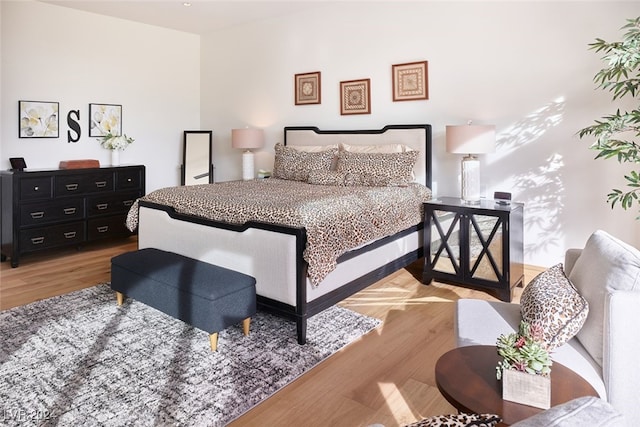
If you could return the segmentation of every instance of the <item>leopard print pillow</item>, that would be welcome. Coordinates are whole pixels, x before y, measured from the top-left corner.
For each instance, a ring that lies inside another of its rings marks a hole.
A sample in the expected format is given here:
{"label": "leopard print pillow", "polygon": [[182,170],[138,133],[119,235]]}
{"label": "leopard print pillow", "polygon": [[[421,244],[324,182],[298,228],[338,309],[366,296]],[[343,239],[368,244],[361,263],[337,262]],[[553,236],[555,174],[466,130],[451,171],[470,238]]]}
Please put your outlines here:
{"label": "leopard print pillow", "polygon": [[349,186],[359,186],[380,187],[389,186],[391,181],[389,177],[379,177],[371,175],[362,175],[332,171],[310,171],[307,183],[318,185]]}
{"label": "leopard print pillow", "polygon": [[523,320],[541,325],[544,332],[544,339],[550,350],[559,347],[575,336],[582,327],[588,315],[589,309],[587,300],[579,294],[576,288],[565,275],[562,264],[557,264],[535,277],[525,288],[521,296],[521,312]]}
{"label": "leopard print pillow", "polygon": [[405,425],[404,427],[470,427],[474,426],[479,427],[494,427],[502,420],[498,415],[488,414],[473,414],[459,413],[461,414],[442,415],[430,417],[414,423]]}
{"label": "leopard print pillow", "polygon": [[413,169],[418,157],[418,152],[414,151],[395,153],[355,153],[341,150],[338,154],[338,160],[337,171],[341,172],[364,176],[384,177],[389,179],[390,184],[400,185],[410,183],[413,178]]}
{"label": "leopard print pillow", "polygon": [[331,167],[333,159],[339,151],[335,148],[319,152],[310,152],[300,151],[277,143],[275,146],[275,159],[273,173],[273,177],[282,179],[300,181],[307,181],[310,171],[329,171]]}

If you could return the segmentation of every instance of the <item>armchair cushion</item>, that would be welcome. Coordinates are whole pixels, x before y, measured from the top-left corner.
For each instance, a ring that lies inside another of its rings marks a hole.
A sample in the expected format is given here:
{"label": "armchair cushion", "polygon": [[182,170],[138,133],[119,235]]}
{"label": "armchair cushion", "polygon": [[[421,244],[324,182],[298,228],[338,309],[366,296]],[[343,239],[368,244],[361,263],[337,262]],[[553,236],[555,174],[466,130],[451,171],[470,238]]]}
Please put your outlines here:
{"label": "armchair cushion", "polygon": [[586,320],[589,310],[588,304],[565,275],[562,264],[557,264],[536,276],[525,288],[521,296],[521,307],[522,319],[528,323],[540,325],[543,329],[544,339],[550,351],[564,344],[576,335]]}
{"label": "armchair cushion", "polygon": [[603,343],[605,314],[605,298],[608,293],[618,290],[624,290],[635,291],[640,290],[640,251],[601,230],[597,230],[590,237],[571,271],[569,278],[579,292],[589,303],[590,312],[583,327],[577,334],[578,339],[597,363],[602,367],[603,361]]}
{"label": "armchair cushion", "polygon": [[604,400],[591,396],[578,398],[554,407],[512,425],[512,427],[550,427],[554,426],[561,427],[620,427],[625,426],[624,417],[609,404]]}

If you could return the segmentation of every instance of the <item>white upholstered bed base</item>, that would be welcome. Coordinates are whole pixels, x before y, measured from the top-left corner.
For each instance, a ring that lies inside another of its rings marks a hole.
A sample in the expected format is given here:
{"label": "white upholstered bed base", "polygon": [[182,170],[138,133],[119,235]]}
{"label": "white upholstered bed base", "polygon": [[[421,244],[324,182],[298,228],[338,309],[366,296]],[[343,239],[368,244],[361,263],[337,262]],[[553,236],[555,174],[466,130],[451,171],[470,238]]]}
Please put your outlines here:
{"label": "white upholstered bed base", "polygon": [[[142,206],[140,210],[139,241],[139,249],[152,247],[177,253],[247,274],[256,278],[256,290],[258,295],[296,307],[296,287],[297,267],[296,236],[267,230],[248,228],[241,232],[212,227],[205,225],[173,219],[164,211]],[[417,230],[412,233],[343,262],[314,289],[308,279],[306,285],[306,301],[310,302],[412,251],[417,250],[422,246],[422,230]]]}

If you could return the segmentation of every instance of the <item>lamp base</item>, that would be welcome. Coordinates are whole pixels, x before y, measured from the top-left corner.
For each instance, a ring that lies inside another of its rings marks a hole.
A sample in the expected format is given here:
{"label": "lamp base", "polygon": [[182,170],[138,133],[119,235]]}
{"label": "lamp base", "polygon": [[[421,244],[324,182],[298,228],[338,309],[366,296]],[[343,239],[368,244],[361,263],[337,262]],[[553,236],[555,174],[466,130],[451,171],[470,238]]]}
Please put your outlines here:
{"label": "lamp base", "polygon": [[480,201],[480,163],[477,157],[470,154],[462,159],[461,168],[462,172],[461,187],[461,199],[467,203],[476,203]]}
{"label": "lamp base", "polygon": [[243,152],[242,159],[242,180],[251,180],[255,178],[254,165],[254,153],[249,150]]}

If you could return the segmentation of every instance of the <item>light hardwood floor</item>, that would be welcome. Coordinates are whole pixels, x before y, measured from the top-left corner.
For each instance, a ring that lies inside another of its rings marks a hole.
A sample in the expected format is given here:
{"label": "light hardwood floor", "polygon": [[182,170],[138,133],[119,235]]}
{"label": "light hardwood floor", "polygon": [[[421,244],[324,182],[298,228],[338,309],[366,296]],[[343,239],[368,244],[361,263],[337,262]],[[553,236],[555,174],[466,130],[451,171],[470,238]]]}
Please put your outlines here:
{"label": "light hardwood floor", "polygon": [[[489,293],[438,283],[427,286],[420,283],[421,263],[415,263],[408,268],[395,273],[344,301],[342,305],[364,314],[382,319],[384,324],[329,358],[233,422],[230,426],[366,426],[377,423],[390,427],[412,422],[427,416],[456,412],[438,392],[434,378],[434,367],[438,357],[454,346],[453,327],[453,302],[462,297],[495,300]],[[49,254],[33,254],[22,257],[19,268],[12,269],[6,261],[0,265],[0,309],[5,309],[101,283],[110,280],[110,258],[120,253],[136,249],[137,240],[133,237],[128,240],[89,245],[81,250],[65,249]],[[540,267],[526,267],[525,284],[541,271]],[[518,301],[522,289],[518,288],[515,295]]]}

